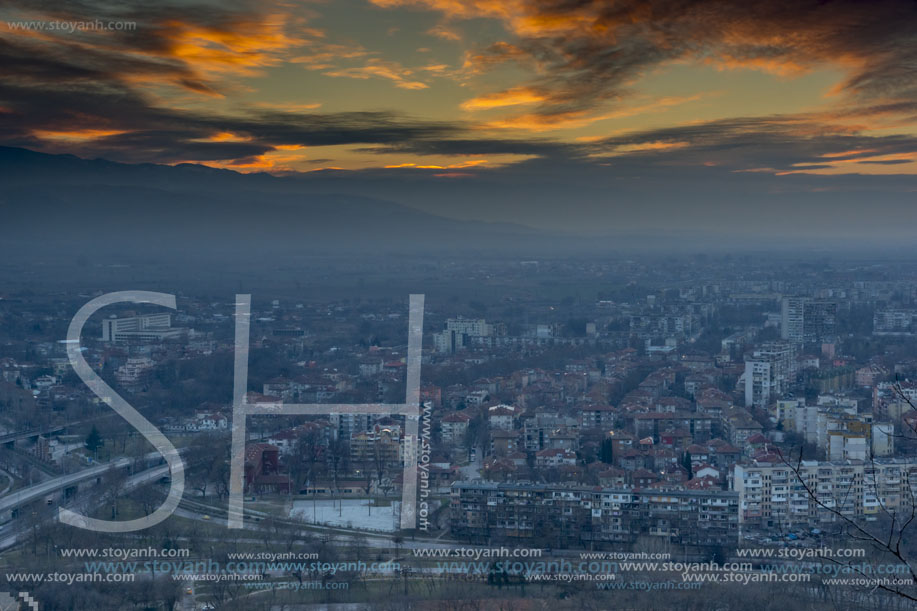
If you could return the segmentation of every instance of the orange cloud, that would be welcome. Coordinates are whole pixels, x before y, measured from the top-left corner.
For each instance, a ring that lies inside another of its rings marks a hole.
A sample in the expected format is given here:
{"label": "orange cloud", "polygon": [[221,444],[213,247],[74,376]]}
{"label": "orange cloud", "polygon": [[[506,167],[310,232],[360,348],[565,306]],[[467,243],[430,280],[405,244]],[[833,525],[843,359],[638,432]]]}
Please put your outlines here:
{"label": "orange cloud", "polygon": [[[621,152],[663,151],[675,150],[690,146],[690,142],[680,141],[653,141],[619,147],[617,150]],[[716,165],[711,162],[706,162],[705,165]]]}
{"label": "orange cloud", "polygon": [[429,88],[427,84],[417,80],[410,80],[414,73],[411,69],[405,68],[398,63],[375,58],[371,58],[365,66],[335,69],[323,72],[325,76],[359,79],[381,78],[393,81],[396,87],[413,90]]}
{"label": "orange cloud", "polygon": [[446,40],[453,41],[461,41],[462,37],[461,34],[443,24],[440,24],[427,31],[427,34]]}
{"label": "orange cloud", "polygon": [[324,36],[320,31],[313,29],[300,29],[298,35],[286,34],[287,15],[275,14],[252,20],[240,20],[225,27],[211,27],[175,20],[162,24],[162,34],[167,42],[163,56],[183,61],[195,72],[210,76],[230,74],[238,76],[251,76],[259,73],[259,69],[281,63],[285,51],[304,44],[309,40],[302,35],[307,33],[315,37]]}
{"label": "orange cloud", "polygon": [[303,103],[281,102],[259,102],[255,104],[256,107],[285,112],[290,112],[295,113],[312,111],[321,107],[323,103]]}
{"label": "orange cloud", "polygon": [[503,41],[499,41],[491,45],[482,51],[466,51],[463,59],[462,70],[468,77],[483,73],[497,65],[510,61],[526,61],[531,59],[528,53],[516,45]]}
{"label": "orange cloud", "polygon": [[384,168],[389,169],[399,169],[403,168],[418,169],[458,169],[475,167],[485,165],[489,162],[485,159],[476,159],[472,160],[469,160],[458,163],[445,165],[421,165],[409,162],[389,165],[385,165]]}
{"label": "orange cloud", "polygon": [[647,113],[660,112],[675,106],[703,99],[703,94],[682,97],[672,96],[660,98],[641,104],[620,108],[605,112],[592,112],[583,110],[548,113],[529,113],[505,118],[485,123],[483,127],[505,129],[520,129],[532,131],[544,131],[562,129],[572,129],[584,127],[599,121],[624,118]]}
{"label": "orange cloud", "polygon": [[826,158],[848,157],[851,156],[860,155],[866,153],[873,153],[877,152],[876,149],[855,149],[853,150],[822,154],[821,157]]}
{"label": "orange cloud", "polygon": [[[276,145],[274,149],[263,154],[239,159],[222,161],[206,161],[202,162],[192,161],[192,163],[200,163],[207,166],[222,169],[229,169],[243,173],[252,172],[273,172],[280,173],[301,171],[300,166],[308,161],[304,152],[296,153],[296,151],[304,151],[305,147],[298,145]],[[174,162],[178,164],[185,162]]]}
{"label": "orange cloud", "polygon": [[543,102],[547,97],[530,88],[526,87],[517,87],[500,92],[488,94],[467,100],[461,104],[461,108],[468,111],[482,110],[517,105],[522,105]]}
{"label": "orange cloud", "polygon": [[787,58],[768,58],[756,57],[744,58],[727,56],[715,58],[709,58],[705,61],[720,70],[728,70],[751,69],[769,73],[784,77],[792,77],[799,76],[811,70],[797,61]]}
{"label": "orange cloud", "polygon": [[110,136],[119,135],[127,132],[123,130],[86,129],[80,130],[35,130],[31,133],[36,137],[45,140],[83,141],[94,140]]}
{"label": "orange cloud", "polygon": [[247,142],[252,140],[252,138],[248,136],[242,136],[229,132],[219,132],[208,137],[206,141],[215,142]]}

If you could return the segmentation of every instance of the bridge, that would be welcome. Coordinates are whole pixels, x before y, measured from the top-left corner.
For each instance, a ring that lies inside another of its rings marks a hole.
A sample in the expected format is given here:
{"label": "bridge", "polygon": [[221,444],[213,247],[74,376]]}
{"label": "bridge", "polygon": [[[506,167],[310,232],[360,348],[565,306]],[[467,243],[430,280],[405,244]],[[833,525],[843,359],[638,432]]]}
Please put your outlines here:
{"label": "bridge", "polygon": [[42,435],[46,435],[62,431],[72,425],[62,424],[41,429],[35,429],[27,431],[21,431],[0,435],[0,444],[7,444],[30,438],[36,438]]}
{"label": "bridge", "polygon": [[[131,458],[123,458],[88,468],[75,473],[57,477],[8,494],[0,498],[0,516],[6,516],[22,506],[59,491],[78,487],[80,483],[101,477],[112,468],[118,469],[130,466],[136,460]],[[151,477],[156,474],[161,477],[169,473],[168,465],[163,464],[141,472]],[[152,452],[143,458],[148,459],[162,456],[157,452]]]}

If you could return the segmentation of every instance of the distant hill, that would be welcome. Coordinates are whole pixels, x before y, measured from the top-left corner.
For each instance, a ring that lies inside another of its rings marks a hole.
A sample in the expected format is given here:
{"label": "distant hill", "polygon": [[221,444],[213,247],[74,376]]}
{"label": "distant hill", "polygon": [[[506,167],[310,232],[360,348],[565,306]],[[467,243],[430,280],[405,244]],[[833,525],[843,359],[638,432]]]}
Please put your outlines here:
{"label": "distant hill", "polygon": [[112,253],[125,250],[164,257],[202,253],[225,254],[299,252],[360,252],[377,250],[404,252],[432,249],[443,251],[481,248],[502,250],[523,247],[544,248],[548,237],[522,226],[447,219],[381,199],[335,193],[306,193],[299,180],[262,174],[245,174],[195,165],[122,164],[105,160],[87,160],[69,155],[49,155],[18,148],[0,147],[0,206],[3,212],[0,240],[26,250],[50,250],[92,244],[92,250]]}

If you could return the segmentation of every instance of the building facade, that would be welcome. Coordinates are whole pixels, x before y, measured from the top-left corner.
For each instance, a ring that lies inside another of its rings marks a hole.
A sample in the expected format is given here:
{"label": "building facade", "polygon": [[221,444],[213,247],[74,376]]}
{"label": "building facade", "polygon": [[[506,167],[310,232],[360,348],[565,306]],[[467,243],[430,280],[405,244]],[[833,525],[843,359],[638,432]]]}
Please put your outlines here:
{"label": "building facade", "polygon": [[796,525],[814,525],[840,521],[844,518],[872,520],[884,509],[893,512],[910,508],[917,493],[917,459],[883,458],[870,461],[854,460],[824,462],[814,461],[802,461],[797,465],[793,463],[753,461],[749,464],[734,466],[734,489],[739,495],[739,520],[744,525],[762,527],[788,527]]}
{"label": "building facade", "polygon": [[542,542],[547,545],[566,545],[598,547],[635,542],[640,536],[656,536],[684,545],[705,546],[736,544],[738,535],[738,494],[730,491],[714,490],[681,490],[618,488],[522,483],[485,482],[457,482],[452,485],[450,518],[452,535],[468,540],[484,542],[496,541],[527,543]]}

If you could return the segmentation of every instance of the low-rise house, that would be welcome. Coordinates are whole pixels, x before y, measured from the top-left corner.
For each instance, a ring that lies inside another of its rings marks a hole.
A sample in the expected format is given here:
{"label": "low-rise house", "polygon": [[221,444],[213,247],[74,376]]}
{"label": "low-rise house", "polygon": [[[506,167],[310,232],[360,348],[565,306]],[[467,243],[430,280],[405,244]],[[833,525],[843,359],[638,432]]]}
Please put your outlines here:
{"label": "low-rise house", "polygon": [[555,468],[564,465],[576,465],[577,457],[575,452],[569,450],[554,448],[538,451],[535,456],[535,466],[541,468]]}

